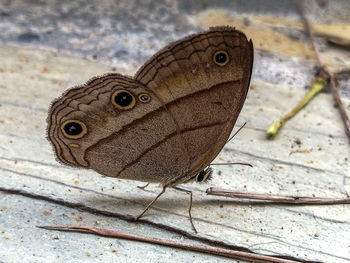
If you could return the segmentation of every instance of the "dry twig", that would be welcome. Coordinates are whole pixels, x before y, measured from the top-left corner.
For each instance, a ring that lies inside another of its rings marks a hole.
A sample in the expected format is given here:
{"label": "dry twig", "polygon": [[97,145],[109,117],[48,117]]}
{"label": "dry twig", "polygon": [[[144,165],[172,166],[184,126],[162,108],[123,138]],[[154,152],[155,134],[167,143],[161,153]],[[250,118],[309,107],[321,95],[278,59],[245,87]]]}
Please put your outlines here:
{"label": "dry twig", "polygon": [[268,201],[268,203],[290,204],[299,205],[311,205],[309,204],[318,205],[342,204],[350,204],[350,198],[326,198],[316,197],[294,196],[288,196],[274,195],[262,194],[248,193],[232,191],[216,188],[208,188],[205,192],[209,195],[223,196],[227,197],[236,198],[253,199],[257,200]]}
{"label": "dry twig", "polygon": [[297,1],[297,6],[299,10],[305,30],[309,36],[314,50],[316,55],[317,62],[320,68],[316,76],[313,78],[311,88],[310,90],[295,108],[278,121],[274,121],[268,128],[266,131],[267,136],[271,138],[276,135],[279,129],[286,121],[292,117],[298,112],[316,95],[323,89],[324,89],[329,82],[332,94],[340,112],[343,121],[345,126],[345,131],[350,140],[350,122],[349,118],[346,113],[345,109],[340,97],[337,87],[336,74],[331,73],[327,66],[323,61],[320,55],[320,53],[310,26],[310,24],[304,13],[304,11],[301,5],[300,1]]}
{"label": "dry twig", "polygon": [[230,258],[245,260],[253,262],[274,263],[296,263],[300,261],[278,258],[271,256],[241,251],[208,246],[194,245],[182,243],[166,240],[141,236],[120,232],[102,229],[86,226],[76,226],[68,225],[66,226],[39,226],[37,227],[49,230],[68,231],[80,232],[94,234],[109,237],[119,238],[138,241],[154,244],[182,249],[204,253],[217,255]]}
{"label": "dry twig", "polygon": [[297,6],[299,10],[305,29],[309,36],[312,43],[313,48],[315,51],[317,60],[319,65],[321,69],[329,78],[328,80],[330,84],[333,97],[337,105],[341,115],[343,121],[345,126],[345,131],[350,140],[350,122],[349,118],[346,113],[344,106],[340,98],[340,96],[337,88],[336,85],[337,82],[335,78],[335,75],[330,72],[327,66],[323,61],[320,55],[320,53],[317,46],[311,29],[310,24],[299,1],[297,1]]}
{"label": "dry twig", "polygon": [[[115,218],[128,222],[135,222],[133,216],[125,215],[115,212],[93,208],[80,203],[75,203],[64,200],[42,195],[28,192],[20,189],[16,189],[6,188],[0,187],[0,191],[9,194],[21,195],[26,197],[44,201],[75,209],[89,213]],[[210,239],[207,237],[195,235],[184,230],[171,226],[147,220],[148,219],[140,219],[139,222],[140,223],[154,227],[171,233],[175,233],[183,236],[186,238],[196,241],[204,243],[209,244],[209,246],[215,248],[220,247],[227,250],[255,254],[251,250],[247,248],[226,243],[226,242],[215,240]],[[271,262],[294,262],[313,263],[317,263],[314,261],[300,260],[294,257],[286,256],[275,256],[276,260]],[[290,260],[288,261],[276,261],[277,259],[282,260]],[[61,229],[62,231],[65,229]]]}

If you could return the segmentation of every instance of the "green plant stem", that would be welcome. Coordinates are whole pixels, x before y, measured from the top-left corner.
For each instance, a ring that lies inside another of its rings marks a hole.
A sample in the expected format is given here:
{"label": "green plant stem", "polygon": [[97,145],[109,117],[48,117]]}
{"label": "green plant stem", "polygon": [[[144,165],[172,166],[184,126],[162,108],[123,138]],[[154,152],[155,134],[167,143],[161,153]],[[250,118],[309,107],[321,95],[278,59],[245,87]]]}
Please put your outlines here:
{"label": "green plant stem", "polygon": [[273,122],[266,131],[267,136],[270,138],[274,137],[277,133],[278,131],[285,122],[294,116],[317,94],[323,89],[327,86],[327,81],[323,78],[319,77],[315,77],[312,82],[311,88],[307,94],[304,97],[298,104],[297,106],[292,109],[292,110],[279,120]]}

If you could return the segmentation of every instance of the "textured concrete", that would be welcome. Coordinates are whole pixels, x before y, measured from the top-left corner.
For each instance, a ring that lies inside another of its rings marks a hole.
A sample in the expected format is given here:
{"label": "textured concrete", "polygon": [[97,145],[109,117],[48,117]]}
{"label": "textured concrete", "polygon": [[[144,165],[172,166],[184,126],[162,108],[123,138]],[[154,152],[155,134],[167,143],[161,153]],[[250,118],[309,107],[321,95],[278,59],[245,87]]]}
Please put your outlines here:
{"label": "textured concrete", "polygon": [[[92,171],[68,168],[57,163],[45,135],[47,109],[51,101],[69,87],[82,83],[93,76],[109,72],[117,72],[132,75],[147,58],[168,42],[186,34],[199,31],[212,25],[229,24],[243,30],[252,38],[256,49],[252,86],[237,125],[248,124],[221,152],[215,162],[250,162],[254,168],[239,166],[215,167],[214,178],[208,184],[190,184],[183,187],[194,191],[193,216],[200,236],[247,248],[262,253],[292,256],[299,259],[327,262],[350,262],[350,210],[348,205],[326,206],[285,206],[206,196],[205,189],[213,186],[240,191],[293,195],[343,197],[350,192],[349,142],[330,93],[323,92],[282,129],[273,142],[265,138],[264,131],[272,121],[291,109],[306,92],[306,87],[316,70],[314,54],[303,32],[293,4],[289,1],[217,1],[214,6],[211,1],[165,1],[161,3],[157,1],[97,1],[2,1],[0,8],[0,188],[27,191],[27,196],[0,192],[0,262],[204,262],[235,262],[221,258],[135,242],[74,233],[48,231],[36,228],[35,225],[76,224],[95,226],[137,234],[192,243],[197,242],[170,231],[164,231],[146,224],[133,224],[120,219],[82,211],[63,205],[30,197],[36,195],[127,215],[137,215],[160,190],[155,184],[145,192],[135,187],[143,183],[102,177]],[[350,56],[348,51],[328,45],[321,37],[326,34],[350,36],[350,24],[345,24],[349,9],[349,1],[310,1],[306,8],[312,20],[324,61],[335,71],[350,66]],[[189,196],[169,189],[144,218],[150,221],[160,223],[192,233],[186,213]],[[340,81],[345,108],[350,112],[350,84],[345,80]]]}

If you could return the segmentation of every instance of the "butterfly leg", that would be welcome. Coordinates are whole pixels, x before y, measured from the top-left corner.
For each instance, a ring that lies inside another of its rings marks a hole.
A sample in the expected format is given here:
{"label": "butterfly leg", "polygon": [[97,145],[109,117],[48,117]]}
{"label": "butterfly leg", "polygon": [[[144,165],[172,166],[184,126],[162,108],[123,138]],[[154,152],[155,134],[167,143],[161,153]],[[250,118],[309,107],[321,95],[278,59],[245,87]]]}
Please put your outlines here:
{"label": "butterfly leg", "polygon": [[192,196],[193,196],[192,191],[187,190],[174,186],[172,188],[179,191],[185,192],[189,194],[190,194],[190,199],[188,211],[189,217],[190,222],[193,229],[196,234],[197,232],[197,231],[193,223],[192,214],[191,216],[192,203],[192,199],[193,201]]}
{"label": "butterfly leg", "polygon": [[151,183],[148,183],[143,186],[137,186],[138,188],[143,190]]}
{"label": "butterfly leg", "polygon": [[138,215],[135,219],[135,221],[139,220],[148,210],[159,197],[165,192],[166,188],[166,186],[164,186],[161,192],[149,203],[142,213]]}

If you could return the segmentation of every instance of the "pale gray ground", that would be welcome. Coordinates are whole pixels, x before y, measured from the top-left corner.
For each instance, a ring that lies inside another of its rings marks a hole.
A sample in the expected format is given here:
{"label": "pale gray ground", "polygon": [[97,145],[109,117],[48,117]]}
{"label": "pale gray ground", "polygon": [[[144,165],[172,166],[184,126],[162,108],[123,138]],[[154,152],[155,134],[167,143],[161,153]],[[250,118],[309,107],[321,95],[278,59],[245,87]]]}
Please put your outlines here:
{"label": "pale gray ground", "polygon": [[[199,15],[209,10],[220,9],[233,16],[247,17],[254,23],[256,14],[298,20],[293,2],[289,1],[211,1],[114,1],[0,1],[0,188],[26,192],[27,196],[0,191],[0,262],[228,262],[236,262],[227,259],[141,243],[74,233],[47,231],[34,227],[38,225],[71,224],[88,225],[142,235],[193,243],[197,242],[170,231],[165,231],[144,223],[129,223],[121,219],[86,212],[60,204],[31,197],[37,195],[125,215],[137,215],[160,190],[155,184],[145,192],[135,187],[143,183],[101,177],[96,172],[69,168],[57,163],[45,135],[47,109],[51,101],[69,87],[84,82],[93,76],[113,71],[132,75],[147,58],[171,40],[204,29],[196,22]],[[247,248],[262,253],[292,256],[299,259],[327,262],[350,262],[350,205],[324,206],[288,206],[260,204],[253,202],[206,196],[205,188],[218,187],[240,191],[293,195],[332,197],[344,197],[350,192],[349,145],[341,120],[330,93],[322,93],[305,109],[286,125],[274,141],[266,140],[264,131],[270,123],[292,108],[305,93],[305,88],[315,72],[315,60],[309,61],[277,53],[280,44],[276,44],[276,51],[269,52],[256,46],[252,87],[236,127],[248,122],[246,128],[223,149],[216,162],[250,162],[255,168],[240,166],[215,167],[214,177],[207,185],[191,184],[183,187],[194,192],[193,215],[199,236]],[[144,218],[149,221],[164,224],[193,234],[187,216],[188,195],[169,189]],[[348,1],[309,1],[306,7],[310,19],[322,23],[349,23],[346,18],[350,9]],[[318,37],[318,42],[327,58],[336,62],[332,68],[350,66],[349,52],[329,46]],[[301,30],[281,28],[279,32],[294,40],[308,42],[307,36]],[[349,112],[349,82],[342,81],[342,94],[346,108]]]}

